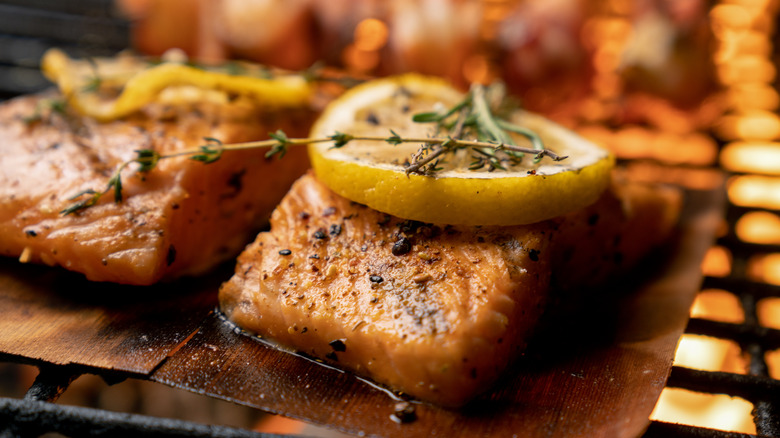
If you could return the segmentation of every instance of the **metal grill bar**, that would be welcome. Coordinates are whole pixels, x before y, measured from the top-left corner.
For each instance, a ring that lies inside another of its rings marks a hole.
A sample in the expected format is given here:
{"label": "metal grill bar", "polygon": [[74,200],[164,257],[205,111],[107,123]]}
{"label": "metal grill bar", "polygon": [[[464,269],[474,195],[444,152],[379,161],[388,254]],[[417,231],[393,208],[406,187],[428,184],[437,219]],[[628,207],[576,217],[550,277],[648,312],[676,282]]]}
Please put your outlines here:
{"label": "metal grill bar", "polygon": [[674,366],[666,386],[688,389],[693,391],[711,393],[721,393],[744,398],[750,401],[771,401],[780,394],[780,381],[761,376],[744,375],[722,372],[703,371],[678,366]]}
{"label": "metal grill bar", "polygon": [[119,47],[127,45],[127,25],[119,20],[108,17],[96,17],[88,15],[78,15],[14,5],[0,4],[0,28],[6,34],[55,40],[60,44],[74,44],[92,46],[98,44],[105,47]]}
{"label": "metal grill bar", "polygon": [[761,299],[769,297],[780,297],[780,286],[770,284],[755,282],[749,280],[732,277],[705,277],[702,287],[706,289],[711,288],[733,291],[737,294],[748,294],[756,299]]}
{"label": "metal grill bar", "polygon": [[146,437],[215,438],[280,438],[284,435],[266,434],[228,427],[205,425],[179,420],[152,417],[134,414],[125,414],[90,408],[58,405],[42,401],[0,398],[0,422],[12,426],[0,434],[0,438],[10,438],[36,436],[49,432],[56,432],[69,436],[82,436],[116,438],[142,436]]}
{"label": "metal grill bar", "polygon": [[780,252],[780,245],[774,244],[760,244],[740,241],[736,236],[729,235],[719,239],[715,242],[719,245],[729,248],[733,253],[747,256],[748,255],[773,252]]}
{"label": "metal grill bar", "polygon": [[[666,386],[682,388],[703,393],[716,394],[720,393],[743,398],[754,404],[752,414],[758,437],[780,437],[780,381],[771,378],[764,356],[766,352],[780,348],[780,330],[761,325],[758,316],[757,303],[763,299],[780,296],[780,286],[753,281],[746,277],[748,260],[754,255],[780,251],[780,245],[770,245],[742,242],[735,233],[733,226],[743,214],[753,211],[776,211],[758,208],[749,208],[730,204],[726,213],[729,232],[718,240],[717,244],[727,248],[733,256],[731,274],[726,277],[705,277],[701,288],[721,289],[731,292],[739,298],[745,321],[739,324],[722,322],[692,317],[686,329],[686,333],[707,336],[735,341],[749,361],[746,375],[732,373],[703,371],[674,366]],[[652,425],[657,432],[656,436],[663,436],[668,426]],[[698,436],[698,431],[688,436]]]}
{"label": "metal grill bar", "polygon": [[68,367],[59,367],[48,365],[39,366],[40,372],[33,384],[25,395],[25,399],[52,402],[56,401],[75,379],[79,377],[82,373],[71,369]]}
{"label": "metal grill bar", "polygon": [[50,85],[40,72],[38,66],[39,59],[48,48],[56,46],[80,56],[110,55],[130,46],[129,23],[115,14],[112,0],[86,0],[74,2],[37,0],[0,0],[0,100],[13,97],[17,95],[36,92]]}
{"label": "metal grill bar", "polygon": [[780,347],[780,330],[754,325],[728,323],[696,318],[691,318],[687,328],[687,333],[703,335],[734,340],[742,346],[746,346],[751,343],[756,343],[761,346],[766,350],[771,350]]}

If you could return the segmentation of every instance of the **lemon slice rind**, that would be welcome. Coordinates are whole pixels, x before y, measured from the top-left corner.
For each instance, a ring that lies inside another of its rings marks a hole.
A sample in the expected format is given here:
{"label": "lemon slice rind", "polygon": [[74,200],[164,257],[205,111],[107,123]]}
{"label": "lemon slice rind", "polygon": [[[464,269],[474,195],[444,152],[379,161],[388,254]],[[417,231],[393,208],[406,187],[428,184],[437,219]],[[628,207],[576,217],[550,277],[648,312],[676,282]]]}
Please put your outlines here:
{"label": "lemon slice rind", "polygon": [[[80,113],[104,122],[124,117],[159,99],[163,91],[177,87],[194,87],[204,90],[213,90],[247,96],[269,107],[294,107],[306,105],[312,93],[312,87],[302,76],[294,75],[266,78],[237,75],[206,70],[179,63],[163,63],[152,66],[138,58],[127,56],[106,59],[101,58],[90,61],[72,59],[59,49],[49,49],[41,59],[41,67],[45,76],[57,84],[63,95],[67,97],[69,104]],[[95,79],[109,81],[123,88],[116,98],[104,98],[93,92],[84,91],[89,82]]]}

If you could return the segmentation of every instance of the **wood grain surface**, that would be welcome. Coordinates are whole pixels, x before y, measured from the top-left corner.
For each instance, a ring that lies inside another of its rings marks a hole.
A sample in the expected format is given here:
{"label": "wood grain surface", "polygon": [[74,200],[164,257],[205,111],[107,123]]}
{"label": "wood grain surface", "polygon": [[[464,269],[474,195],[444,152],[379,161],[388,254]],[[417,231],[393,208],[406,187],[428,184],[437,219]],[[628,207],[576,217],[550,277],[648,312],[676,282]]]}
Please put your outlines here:
{"label": "wood grain surface", "polygon": [[722,193],[690,193],[677,239],[630,281],[618,281],[603,290],[583,291],[584,299],[549,314],[527,353],[512,366],[502,381],[464,409],[456,411],[415,403],[416,420],[400,424],[389,419],[397,402],[391,394],[352,375],[273,348],[256,339],[238,333],[214,311],[218,284],[230,275],[221,271],[212,276],[149,288],[130,288],[104,284],[91,284],[61,270],[44,267],[20,265],[13,260],[0,260],[0,352],[61,364],[72,363],[133,372],[154,381],[360,435],[419,437],[437,436],[458,437],[487,436],[552,437],[635,437],[641,435],[670,371],[677,342],[687,322],[689,308],[701,282],[699,263],[710,245],[721,216]]}
{"label": "wood grain surface", "polygon": [[204,319],[215,307],[217,300],[214,292],[228,272],[202,279],[193,279],[150,287],[136,287],[87,282],[82,275],[74,274],[58,268],[21,264],[14,260],[0,258],[0,352],[56,364],[77,364],[106,369],[148,374],[197,329]]}

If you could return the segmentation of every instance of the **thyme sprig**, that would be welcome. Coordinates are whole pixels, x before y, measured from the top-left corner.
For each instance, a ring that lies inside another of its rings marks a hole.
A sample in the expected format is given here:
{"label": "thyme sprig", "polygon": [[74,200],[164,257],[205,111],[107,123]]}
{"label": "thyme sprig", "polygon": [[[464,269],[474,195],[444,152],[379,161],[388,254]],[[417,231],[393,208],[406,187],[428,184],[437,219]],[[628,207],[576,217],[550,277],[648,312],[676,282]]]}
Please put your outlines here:
{"label": "thyme sprig", "polygon": [[[471,147],[473,154],[469,169],[475,171],[486,167],[488,171],[506,170],[508,165],[514,166],[520,164],[525,154],[530,153],[534,155],[534,162],[539,162],[545,155],[550,156],[538,134],[531,130],[512,123],[498,116],[490,102],[505,102],[505,89],[499,84],[488,86],[474,84],[465,99],[443,112],[427,112],[414,115],[412,121],[419,123],[436,123],[436,132],[448,131],[450,140],[468,136],[476,137],[481,143],[487,143],[486,147]],[[463,143],[450,141],[439,143],[425,142],[415,154],[406,169],[406,173],[433,173],[440,170],[445,156],[454,154],[459,150],[464,149]],[[528,139],[532,148],[518,147],[510,133],[516,133]],[[556,162],[567,157],[557,157]]]}
{"label": "thyme sprig", "polygon": [[138,172],[145,173],[155,169],[160,161],[178,157],[185,157],[208,164],[219,160],[224,152],[262,148],[268,148],[265,158],[283,157],[291,146],[333,142],[333,148],[340,148],[353,141],[369,141],[384,142],[395,145],[403,143],[423,143],[433,146],[437,146],[443,151],[468,148],[481,151],[483,153],[506,151],[521,153],[534,153],[541,156],[547,156],[556,161],[564,159],[546,148],[541,150],[509,144],[445,137],[403,137],[391,130],[389,136],[359,136],[341,132],[337,132],[329,136],[318,138],[290,138],[281,130],[268,134],[271,138],[267,140],[228,144],[214,138],[203,138],[207,143],[193,149],[163,155],[152,149],[140,149],[135,151],[136,157],[120,164],[107,183],[103,190],[86,189],[68,199],[75,202],[61,211],[62,215],[75,214],[95,205],[103,196],[113,191],[115,203],[123,202],[123,191],[122,173],[134,163],[138,165]]}

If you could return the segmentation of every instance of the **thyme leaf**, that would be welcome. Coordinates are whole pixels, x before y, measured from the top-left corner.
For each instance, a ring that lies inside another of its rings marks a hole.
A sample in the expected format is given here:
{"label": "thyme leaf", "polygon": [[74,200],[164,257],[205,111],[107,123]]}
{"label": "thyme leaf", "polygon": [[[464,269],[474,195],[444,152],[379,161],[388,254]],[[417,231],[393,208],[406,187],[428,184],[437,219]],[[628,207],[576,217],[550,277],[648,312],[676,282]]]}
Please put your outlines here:
{"label": "thyme leaf", "polygon": [[391,136],[385,139],[386,142],[393,145],[397,145],[403,143],[403,138],[397,133],[393,130],[392,129],[390,130]]}
{"label": "thyme leaf", "polygon": [[350,142],[354,138],[352,135],[344,133],[337,131],[336,133],[328,137],[330,139],[334,142],[332,148],[340,148],[344,146]]}
{"label": "thyme leaf", "polygon": [[135,162],[140,163],[139,171],[144,172],[148,172],[155,168],[161,157],[157,151],[150,149],[141,149],[135,151],[137,155]]}
{"label": "thyme leaf", "polygon": [[270,150],[265,154],[265,158],[270,158],[277,155],[281,158],[285,155],[288,149],[289,145],[289,139],[286,134],[282,130],[278,130],[274,133],[269,133],[269,135],[272,139],[276,140],[276,143],[272,145]]}
{"label": "thyme leaf", "polygon": [[199,153],[191,156],[190,159],[208,164],[212,163],[220,159],[223,151],[223,143],[217,139],[209,137],[204,138],[209,144],[199,146]]}

